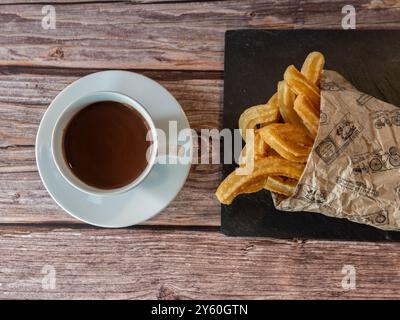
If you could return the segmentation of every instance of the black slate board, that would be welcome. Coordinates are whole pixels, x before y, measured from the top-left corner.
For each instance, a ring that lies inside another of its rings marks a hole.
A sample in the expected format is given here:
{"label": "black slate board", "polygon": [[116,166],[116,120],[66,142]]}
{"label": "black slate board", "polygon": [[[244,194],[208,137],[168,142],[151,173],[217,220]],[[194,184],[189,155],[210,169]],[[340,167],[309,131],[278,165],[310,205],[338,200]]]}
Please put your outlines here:
{"label": "black slate board", "polygon": [[[223,118],[223,127],[232,129],[237,128],[238,119],[242,111],[247,107],[265,102],[276,90],[276,83],[282,79],[284,71],[288,65],[293,64],[299,68],[308,53],[315,50],[323,52],[326,59],[326,68],[338,71],[360,90],[385,101],[400,106],[400,30],[355,30],[349,31],[327,30],[233,30],[226,32],[225,39],[224,105]],[[400,232],[387,232],[368,226],[351,222],[347,220],[327,217],[320,214],[301,212],[284,212],[275,209],[269,192],[261,191],[257,193],[239,196],[231,206],[222,206],[221,213],[222,231],[228,236],[264,236],[276,238],[358,240],[376,241],[393,240],[400,240]],[[234,169],[235,165],[224,165],[223,170],[224,177]]]}

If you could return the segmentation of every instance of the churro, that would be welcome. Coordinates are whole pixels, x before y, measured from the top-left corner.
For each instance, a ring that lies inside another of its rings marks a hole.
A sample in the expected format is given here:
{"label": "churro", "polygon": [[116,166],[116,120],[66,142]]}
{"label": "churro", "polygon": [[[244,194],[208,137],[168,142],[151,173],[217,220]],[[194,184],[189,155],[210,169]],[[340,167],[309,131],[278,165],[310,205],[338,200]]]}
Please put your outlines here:
{"label": "churro", "polygon": [[[299,179],[303,171],[318,131],[320,112],[320,93],[319,84],[322,71],[325,61],[324,56],[318,52],[312,52],[306,58],[300,71],[293,65],[289,66],[284,73],[284,80],[278,82],[277,91],[265,104],[250,107],[243,112],[239,119],[239,129],[246,144],[241,153],[239,162],[240,166],[223,180],[216,192],[217,199],[224,204],[230,204],[239,194],[256,192],[262,189],[266,189],[283,196],[291,196],[294,192]],[[253,161],[252,169],[248,174],[244,174],[243,167],[249,161]],[[280,124],[281,119],[285,122]],[[247,136],[250,131],[252,135]]]}
{"label": "churro", "polygon": [[254,130],[258,125],[261,126],[271,123],[276,122],[279,118],[280,115],[277,103],[277,95],[275,94],[266,104],[258,105],[249,108],[244,111],[241,115],[239,119],[239,128],[244,141],[246,141],[247,130]]}
{"label": "churro", "polygon": [[271,156],[255,161],[254,169],[251,174],[243,175],[238,175],[237,169],[225,178],[216,191],[216,195],[219,201],[224,204],[231,204],[235,197],[242,193],[247,193],[248,188],[254,191],[254,186],[257,182],[265,180],[270,176],[283,176],[294,179],[299,179],[304,169],[304,164],[295,163],[280,157],[273,157]]}
{"label": "churro", "polygon": [[315,139],[317,134],[319,124],[320,112],[319,110],[315,108],[307,96],[303,95],[299,95],[296,99],[294,105],[294,109],[302,120],[304,124],[309,132],[312,138]]}
{"label": "churro", "polygon": [[301,69],[301,73],[311,82],[317,85],[319,85],[322,72],[325,63],[325,59],[323,55],[319,52],[311,52],[306,58]]}
{"label": "churro", "polygon": [[274,192],[287,196],[289,196],[293,194],[295,189],[298,182],[298,180],[279,176],[269,176],[266,181],[264,188],[272,192]]}
{"label": "churro", "polygon": [[290,88],[294,91],[296,95],[304,94],[310,99],[315,106],[319,108],[320,102],[320,90],[317,85],[309,80],[292,65],[286,69],[284,75],[284,79]]}
{"label": "churro", "polygon": [[294,110],[294,103],[296,96],[286,83],[285,81],[279,81],[278,84],[277,93],[278,99],[278,103],[279,111],[281,115],[283,120],[288,123],[297,124],[295,125],[304,126],[301,120],[297,114]]}

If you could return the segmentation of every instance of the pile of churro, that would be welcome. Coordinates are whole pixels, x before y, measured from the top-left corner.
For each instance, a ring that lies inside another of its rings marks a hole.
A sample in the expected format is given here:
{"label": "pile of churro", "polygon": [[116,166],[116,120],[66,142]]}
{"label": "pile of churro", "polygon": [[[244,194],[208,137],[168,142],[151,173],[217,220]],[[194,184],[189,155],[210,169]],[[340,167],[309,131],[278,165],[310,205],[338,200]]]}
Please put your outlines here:
{"label": "pile of churro", "polygon": [[[318,131],[320,114],[320,79],[325,61],[324,56],[318,52],[312,52],[306,58],[300,71],[293,65],[289,66],[284,73],[283,80],[278,82],[277,91],[265,104],[253,106],[245,110],[239,118],[239,127],[242,137],[246,144],[243,148],[239,162],[239,167],[224,179],[216,191],[216,195],[219,201],[224,204],[231,204],[235,197],[244,193],[251,193],[266,189],[287,198],[292,195],[304,169]],[[250,160],[252,164],[252,170],[247,174],[243,174],[243,168]]]}

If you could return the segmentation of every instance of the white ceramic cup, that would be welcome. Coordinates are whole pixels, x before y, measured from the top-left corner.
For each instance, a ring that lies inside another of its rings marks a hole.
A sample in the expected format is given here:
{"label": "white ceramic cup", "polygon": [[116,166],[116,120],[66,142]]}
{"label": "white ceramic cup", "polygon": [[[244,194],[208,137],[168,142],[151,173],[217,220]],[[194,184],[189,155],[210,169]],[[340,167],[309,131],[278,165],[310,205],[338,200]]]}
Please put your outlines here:
{"label": "white ceramic cup", "polygon": [[[57,120],[52,133],[51,142],[51,149],[54,161],[61,175],[74,187],[84,192],[94,195],[116,195],[127,191],[139,185],[146,177],[150,172],[156,161],[158,146],[157,131],[154,123],[151,117],[143,106],[138,102],[130,97],[116,92],[104,91],[100,91],[83,96],[76,100],[66,107]],[[75,114],[87,106],[100,101],[112,101],[121,103],[138,111],[146,122],[150,130],[152,144],[147,156],[148,163],[146,167],[136,179],[130,183],[122,187],[113,189],[100,189],[88,185],[75,176],[68,165],[64,156],[63,143],[64,133],[67,126],[70,121]]]}

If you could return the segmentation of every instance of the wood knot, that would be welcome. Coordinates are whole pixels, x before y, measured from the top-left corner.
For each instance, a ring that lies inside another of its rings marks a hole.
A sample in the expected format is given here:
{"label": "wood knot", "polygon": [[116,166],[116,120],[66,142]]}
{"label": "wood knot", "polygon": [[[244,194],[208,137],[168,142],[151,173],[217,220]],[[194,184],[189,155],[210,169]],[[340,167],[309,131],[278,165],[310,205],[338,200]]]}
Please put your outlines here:
{"label": "wood knot", "polygon": [[154,59],[160,62],[164,62],[167,60],[162,57],[156,56],[155,56]]}
{"label": "wood knot", "polygon": [[305,246],[307,242],[307,240],[303,239],[299,239],[295,238],[294,237],[293,242],[299,249],[300,247],[300,250],[305,250]]}
{"label": "wood knot", "polygon": [[244,248],[240,249],[244,252],[248,252],[252,250],[255,246],[251,244],[246,245]]}
{"label": "wood knot", "polygon": [[56,59],[63,59],[64,57],[64,52],[62,48],[60,47],[58,47],[54,49],[50,52],[49,56]]}
{"label": "wood knot", "polygon": [[178,296],[173,289],[168,287],[162,284],[158,292],[157,297],[158,300],[179,300],[179,298]]}
{"label": "wood knot", "polygon": [[22,196],[17,192],[12,195],[12,200],[16,200],[20,198]]}

